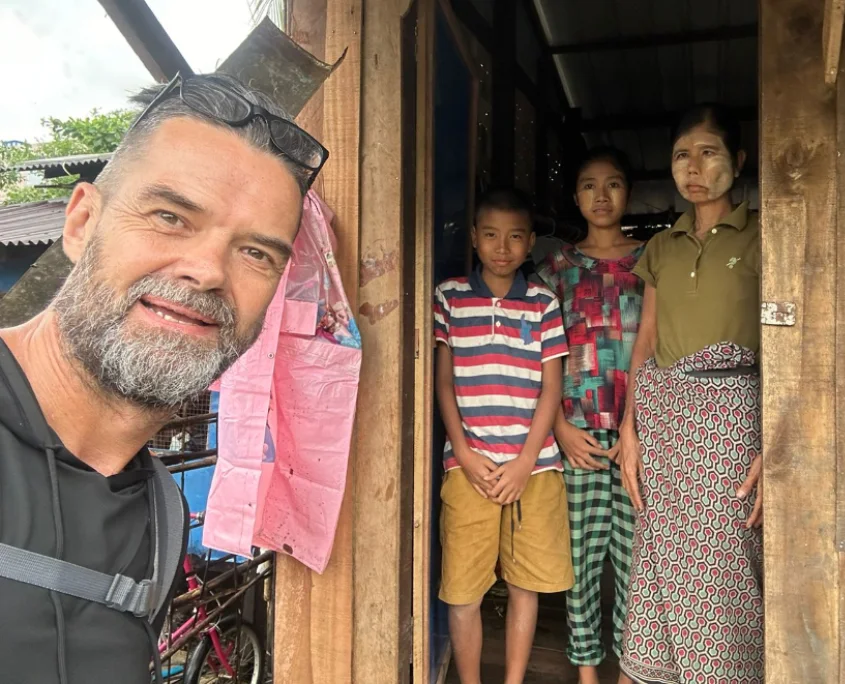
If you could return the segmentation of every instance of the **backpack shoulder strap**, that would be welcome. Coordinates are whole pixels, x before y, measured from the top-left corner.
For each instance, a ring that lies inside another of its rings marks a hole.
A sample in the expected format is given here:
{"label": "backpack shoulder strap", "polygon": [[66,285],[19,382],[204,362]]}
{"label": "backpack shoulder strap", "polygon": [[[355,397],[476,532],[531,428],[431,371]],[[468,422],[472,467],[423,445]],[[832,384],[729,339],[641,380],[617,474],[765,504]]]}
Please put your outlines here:
{"label": "backpack shoulder strap", "polygon": [[153,532],[153,576],[152,581],[156,587],[155,603],[151,608],[151,623],[166,606],[167,598],[176,577],[182,557],[184,542],[186,515],[181,490],[166,466],[157,458],[153,457],[155,472],[153,480],[153,495],[151,503],[152,511],[151,519],[156,520]]}
{"label": "backpack shoulder strap", "polygon": [[5,578],[101,604],[113,609],[134,614],[138,617],[149,618],[157,599],[154,582],[147,579],[137,582],[132,578],[119,574],[111,575],[51,557],[6,544],[0,544],[0,577]]}
{"label": "backpack shoulder strap", "polygon": [[104,605],[110,608],[146,619],[152,623],[166,606],[167,597],[177,574],[184,542],[185,512],[182,496],[177,484],[163,463],[154,457],[155,471],[151,500],[153,527],[151,534],[153,553],[153,578],[138,581],[121,574],[111,575],[65,561],[10,545],[0,543],[0,577],[9,579]]}

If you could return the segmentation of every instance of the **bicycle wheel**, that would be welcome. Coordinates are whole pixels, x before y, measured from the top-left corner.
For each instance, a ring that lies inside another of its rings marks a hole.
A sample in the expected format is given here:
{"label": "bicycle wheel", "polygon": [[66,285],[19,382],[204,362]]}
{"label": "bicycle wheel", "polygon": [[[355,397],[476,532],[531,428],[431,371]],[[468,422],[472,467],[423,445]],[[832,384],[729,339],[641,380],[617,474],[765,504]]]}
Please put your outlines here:
{"label": "bicycle wheel", "polygon": [[261,684],[264,664],[264,648],[256,632],[248,623],[241,622],[239,626],[236,617],[228,617],[220,622],[217,627],[223,649],[231,666],[235,671],[235,676],[230,675],[219,659],[209,635],[205,634],[189,655],[185,669],[184,684],[221,684],[225,683],[246,684]]}

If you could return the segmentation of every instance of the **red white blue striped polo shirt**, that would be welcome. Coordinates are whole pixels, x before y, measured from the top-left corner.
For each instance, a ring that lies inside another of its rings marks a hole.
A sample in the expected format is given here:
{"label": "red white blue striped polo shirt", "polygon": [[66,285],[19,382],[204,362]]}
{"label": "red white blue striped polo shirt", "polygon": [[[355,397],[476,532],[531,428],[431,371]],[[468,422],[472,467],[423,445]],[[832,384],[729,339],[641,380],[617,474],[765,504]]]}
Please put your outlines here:
{"label": "red white blue striped polo shirt", "polygon": [[[450,346],[452,352],[455,393],[468,446],[500,465],[519,456],[527,437],[542,388],[542,367],[544,362],[568,354],[560,306],[554,294],[545,287],[529,283],[519,271],[510,291],[505,298],[494,298],[478,270],[468,277],[447,280],[436,289],[434,311],[436,341]],[[534,471],[562,470],[561,455],[551,430],[539,455]],[[444,452],[445,470],[459,467],[448,440]]]}

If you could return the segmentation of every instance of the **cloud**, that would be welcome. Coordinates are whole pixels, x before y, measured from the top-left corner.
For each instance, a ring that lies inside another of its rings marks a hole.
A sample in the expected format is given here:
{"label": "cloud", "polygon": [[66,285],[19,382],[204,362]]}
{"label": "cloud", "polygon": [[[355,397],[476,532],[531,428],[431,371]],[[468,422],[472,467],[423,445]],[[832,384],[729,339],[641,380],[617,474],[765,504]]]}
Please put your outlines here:
{"label": "cloud", "polygon": [[[64,117],[85,115],[95,108],[106,111],[126,107],[128,94],[149,83],[151,76],[96,0],[4,0],[0,9],[0,73],[4,86],[4,94],[0,103],[0,140],[34,139],[45,135],[39,121],[46,116]],[[247,0],[150,0],[149,5],[195,71],[212,71],[247,35],[250,27]]]}

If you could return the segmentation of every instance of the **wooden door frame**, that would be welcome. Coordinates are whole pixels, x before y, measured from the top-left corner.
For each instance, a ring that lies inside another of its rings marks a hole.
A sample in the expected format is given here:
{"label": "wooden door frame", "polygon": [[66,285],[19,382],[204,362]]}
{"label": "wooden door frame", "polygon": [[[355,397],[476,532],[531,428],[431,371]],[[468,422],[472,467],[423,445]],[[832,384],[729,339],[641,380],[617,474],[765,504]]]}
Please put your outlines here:
{"label": "wooden door frame", "polygon": [[[433,377],[434,340],[432,315],[433,287],[434,115],[436,11],[440,8],[451,30],[454,40],[471,76],[469,158],[466,226],[472,226],[475,197],[477,140],[477,119],[480,75],[463,38],[461,25],[447,0],[416,0],[418,4],[417,38],[416,183],[416,244],[415,313],[418,350],[415,370],[414,415],[413,612],[413,681],[417,684],[435,684],[429,681],[430,669],[430,575],[432,471],[432,439],[434,398]],[[448,648],[439,666],[436,684],[445,681],[451,654]],[[472,248],[468,244],[467,271],[472,267]]]}
{"label": "wooden door frame", "polygon": [[763,389],[762,401],[764,521],[764,578],[767,684],[845,682],[845,660],[840,655],[843,611],[841,589],[845,573],[845,470],[837,457],[845,436],[845,367],[845,223],[845,194],[840,187],[845,177],[845,162],[838,151],[845,140],[845,93],[827,87],[822,45],[825,0],[761,0],[760,5],[760,170],[762,265],[762,300],[781,310],[794,303],[794,320],[787,315],[763,316],[761,365]]}

